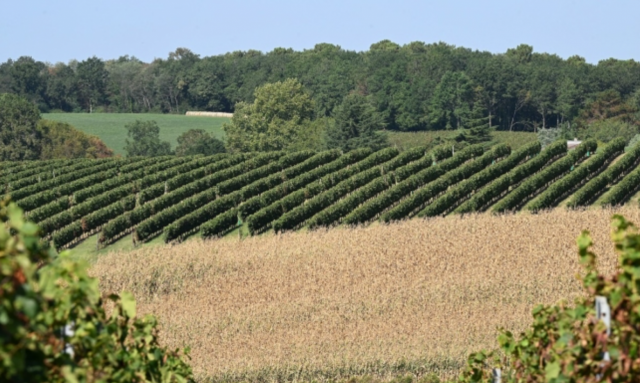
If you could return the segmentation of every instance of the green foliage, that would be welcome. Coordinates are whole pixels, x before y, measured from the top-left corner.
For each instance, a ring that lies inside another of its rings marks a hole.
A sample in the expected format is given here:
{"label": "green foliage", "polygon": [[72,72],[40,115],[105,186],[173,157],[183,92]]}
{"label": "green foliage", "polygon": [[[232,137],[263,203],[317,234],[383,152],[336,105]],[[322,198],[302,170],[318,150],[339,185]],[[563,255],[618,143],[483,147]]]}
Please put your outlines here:
{"label": "green foliage", "polygon": [[[0,226],[0,279],[2,286],[0,313],[0,379],[4,382],[93,382],[97,381],[120,382],[193,382],[191,369],[184,361],[185,354],[159,347],[157,322],[154,317],[136,318],[136,305],[133,296],[126,292],[119,295],[109,295],[108,299],[114,306],[111,315],[106,314],[96,279],[89,277],[86,266],[70,260],[65,252],[56,259],[41,245],[37,226],[24,220],[20,209],[3,201],[0,205],[0,221],[8,220],[8,227]],[[73,333],[62,335],[66,325],[71,325]]]}
{"label": "green foliage", "polygon": [[191,129],[179,136],[177,140],[179,145],[176,148],[176,155],[183,156],[201,154],[207,156],[213,155],[219,153],[223,153],[226,151],[223,142],[201,129]]}
{"label": "green foliage", "polygon": [[501,198],[509,191],[511,187],[515,187],[526,178],[536,173],[551,161],[555,160],[557,156],[564,155],[567,151],[567,145],[563,140],[550,145],[544,150],[534,157],[505,174],[477,192],[470,199],[459,206],[454,212],[461,213],[478,212],[483,211],[494,202]]}
{"label": "green foliage", "polygon": [[478,144],[483,142],[487,142],[492,140],[491,132],[492,130],[490,125],[489,118],[484,116],[485,112],[481,107],[479,102],[474,105],[474,106],[470,116],[464,124],[462,131],[458,139],[473,144]]}
{"label": "green foliage", "polygon": [[483,153],[483,148],[479,145],[472,145],[458,152],[452,157],[447,159],[436,165],[437,161],[446,158],[452,154],[447,148],[438,147],[431,151],[424,157],[397,170],[394,175],[396,184],[365,203],[346,216],[343,220],[344,223],[353,225],[367,222],[383,212],[390,207],[396,204],[412,192],[426,184],[436,179],[444,174],[448,171],[453,170],[467,161]]}
{"label": "green foliage", "polygon": [[640,168],[636,168],[622,179],[619,183],[612,187],[604,197],[601,202],[602,205],[617,205],[626,202],[638,189],[640,185]]}
{"label": "green foliage", "polygon": [[560,129],[555,128],[551,128],[543,129],[545,128],[540,128],[537,133],[537,137],[543,148],[544,148],[558,140],[562,140]]}
{"label": "green foliage", "polygon": [[326,146],[330,149],[340,149],[344,152],[358,148],[368,147],[374,150],[378,150],[389,145],[386,135],[381,131],[385,126],[383,117],[378,113],[365,96],[355,93],[345,97],[340,105],[333,112],[334,123],[329,126],[326,131]]}
{"label": "green foliage", "polygon": [[[177,239],[196,230],[204,223],[236,206],[247,198],[253,197],[263,191],[268,190],[282,183],[285,178],[284,173],[296,175],[309,170],[309,163],[302,167],[297,163],[305,160],[311,156],[313,152],[306,151],[293,153],[281,157],[278,161],[233,178],[216,186],[218,197],[224,196],[202,206],[191,204],[191,210],[184,214],[177,220],[164,228],[164,238],[166,243]],[[218,227],[213,231],[218,235]],[[221,221],[217,221],[213,224],[218,225]],[[226,219],[221,222],[230,221]]]}
{"label": "green foliage", "polygon": [[422,217],[431,217],[445,214],[458,206],[462,202],[488,183],[506,173],[524,161],[526,161],[532,156],[539,153],[541,149],[541,144],[536,142],[518,150],[496,164],[493,164],[466,180],[451,188],[443,195],[436,199],[418,215]]}
{"label": "green foliage", "polygon": [[595,140],[588,140],[583,142],[566,156],[553,163],[538,173],[528,178],[495,205],[492,210],[496,213],[512,211],[523,205],[528,201],[535,196],[550,183],[567,173],[578,163],[583,160],[587,152],[592,152],[597,148],[597,144]]}
{"label": "green foliage", "polygon": [[472,103],[474,96],[472,80],[463,72],[453,72],[447,71],[442,77],[439,83],[435,88],[430,105],[430,111],[428,117],[428,121],[430,128],[434,130],[441,129],[460,129],[466,124],[468,119],[471,115]]}
{"label": "green foliage", "polygon": [[[213,162],[185,173],[180,172],[172,178],[168,179],[161,174],[152,174],[140,181],[141,187],[152,186],[145,190],[156,190],[156,186],[160,186],[161,192],[155,200],[146,203],[130,212],[112,220],[104,226],[99,238],[99,243],[105,245],[110,243],[126,233],[136,225],[149,218],[154,214],[174,205],[196,193],[209,189],[215,184],[235,175],[241,174],[247,169],[265,163],[274,158],[278,158],[279,153],[260,155],[252,161],[242,164],[246,157],[245,155],[237,155],[226,158],[217,156],[209,157]],[[163,194],[167,186],[171,192]],[[148,196],[146,202],[156,197]],[[216,191],[213,188],[210,192],[214,195]],[[145,193],[140,194],[141,201]],[[155,228],[156,232],[162,228]],[[222,159],[217,161],[214,159]]]}
{"label": "green foliage", "polygon": [[128,139],[125,141],[126,145],[124,149],[126,152],[128,157],[141,156],[160,156],[172,154],[171,153],[170,143],[161,141],[159,137],[160,129],[155,121],[145,121],[137,120],[133,123],[125,125],[127,131],[127,135],[131,140]]}
{"label": "green foliage", "polygon": [[[572,304],[564,302],[553,306],[539,305],[533,309],[533,322],[529,329],[516,336],[509,331],[501,330],[498,336],[499,351],[488,352],[482,351],[470,355],[467,366],[457,382],[461,383],[482,382],[492,382],[491,367],[502,367],[502,382],[585,382],[589,383],[604,382],[630,383],[636,381],[640,375],[640,366],[636,362],[640,345],[640,298],[638,290],[640,267],[637,255],[640,250],[640,236],[636,227],[622,216],[614,215],[613,220],[614,231],[612,237],[618,258],[618,268],[611,277],[600,274],[596,266],[597,256],[591,251],[592,241],[586,230],[578,239],[579,259],[586,272],[580,279],[585,293]],[[605,325],[596,319],[594,309],[596,296],[606,297],[611,309],[611,330],[608,334]],[[606,351],[609,355],[610,361],[602,360]]]}
{"label": "green foliage", "polygon": [[534,200],[527,208],[531,211],[536,211],[549,208],[554,206],[578,187],[581,186],[592,178],[619,155],[623,152],[626,142],[623,138],[619,138],[612,141],[602,149],[595,155],[585,161],[567,175],[551,185]]}
{"label": "green foliage", "polygon": [[113,151],[106,146],[98,137],[88,135],[68,124],[64,123],[46,120],[39,120],[37,126],[42,136],[42,150],[40,158],[44,160],[62,158],[104,158],[113,156]]}
{"label": "green foliage", "polygon": [[636,145],[631,149],[618,161],[609,167],[600,174],[592,179],[574,194],[568,205],[570,207],[575,207],[588,205],[605,192],[608,185],[614,184],[631,171],[640,163],[640,145]]}
{"label": "green foliage", "polygon": [[240,164],[220,171],[174,190],[148,204],[143,205],[142,209],[137,209],[132,212],[131,219],[134,224],[140,222],[135,231],[134,236],[137,241],[146,241],[162,231],[165,227],[176,220],[216,199],[220,194],[221,186],[225,190],[233,183],[235,187],[243,186],[272,172],[279,167],[270,162],[283,156],[284,152],[272,152],[263,154]]}
{"label": "green foliage", "polygon": [[37,128],[37,123],[40,118],[39,110],[31,103],[25,99],[13,94],[0,94],[0,161],[15,161],[34,160],[40,158],[40,152],[42,148],[41,137],[41,133]]}
{"label": "green foliage", "polygon": [[202,236],[206,238],[213,237],[221,236],[227,232],[235,228],[238,222],[238,209],[231,209],[226,212],[217,216],[217,217],[203,225],[201,228]]}
{"label": "green foliage", "polygon": [[595,121],[586,128],[580,131],[580,136],[585,138],[592,139],[607,143],[617,138],[623,138],[627,142],[640,132],[640,127],[628,122],[612,119],[606,119],[608,120]]}
{"label": "green foliage", "polygon": [[243,102],[237,104],[231,123],[224,125],[229,150],[236,152],[284,150],[299,140],[301,136],[307,134],[314,111],[314,103],[310,96],[305,92],[303,86],[296,79],[289,79],[257,87],[254,94],[255,100],[251,105]]}
{"label": "green foliage", "polygon": [[407,218],[423,208],[435,198],[446,190],[451,186],[477,173],[495,161],[510,154],[510,148],[505,145],[498,145],[490,151],[454,170],[445,173],[441,176],[431,182],[425,184],[404,200],[381,216],[381,221],[385,222],[389,222]]}
{"label": "green foliage", "polygon": [[[456,128],[475,103],[481,103],[491,117],[491,125],[502,131],[525,130],[576,121],[582,114],[579,109],[591,110],[591,103],[603,91],[612,90],[618,93],[622,103],[634,104],[630,99],[640,86],[640,65],[637,61],[608,59],[592,65],[577,55],[564,60],[556,55],[535,51],[527,45],[495,53],[455,46],[441,42],[430,44],[417,41],[401,45],[386,40],[372,45],[369,50],[356,52],[328,44],[318,44],[316,48],[297,51],[278,48],[271,52],[239,51],[204,58],[183,48],[148,63],[126,56],[106,61],[95,58],[72,60],[68,63],[48,64],[25,56],[0,63],[0,88],[24,97],[41,109],[69,112],[98,111],[137,113],[171,113],[175,116],[187,110],[238,112],[242,103],[248,105],[254,102],[256,88],[288,78],[298,78],[305,86],[316,106],[312,109],[318,117],[329,116],[346,95],[355,92],[365,94],[384,118],[389,130],[399,131]],[[114,149],[123,147],[106,129],[103,140]],[[96,113],[73,113],[73,118],[86,119]],[[597,115],[597,108],[586,114],[586,121]],[[317,147],[295,146],[294,150]]]}
{"label": "green foliage", "polygon": [[341,200],[325,209],[308,220],[307,227],[312,229],[321,226],[328,226],[337,222],[364,202],[390,187],[394,181],[394,170],[403,166],[424,156],[426,150],[423,148],[413,148],[415,149],[403,152],[396,157],[381,165],[381,173],[377,178],[351,193]]}
{"label": "green foliage", "polygon": [[[387,148],[374,153],[368,158],[362,161],[365,165],[358,167],[353,167],[359,171],[348,178],[336,183],[337,179],[329,180],[323,180],[322,184],[333,185],[322,192],[315,195],[309,199],[302,205],[290,210],[284,214],[278,219],[271,224],[275,232],[279,232],[287,230],[291,230],[301,225],[308,219],[337,201],[345,195],[370,182],[381,174],[382,169],[377,166],[395,157],[400,153],[394,148]],[[349,172],[344,172],[345,176]]]}
{"label": "green foliage", "polygon": [[[93,166],[83,168],[43,181],[15,190],[11,190],[12,199],[16,200],[18,202],[28,197],[35,198],[42,192],[49,192],[58,186],[63,188],[70,182],[89,176],[95,176],[96,174],[105,170],[116,169],[120,165],[120,161],[116,161],[109,159],[98,161],[92,163]],[[21,206],[26,209],[31,210],[31,206],[27,207]],[[67,194],[61,192],[60,195]]]}
{"label": "green foliage", "polygon": [[374,161],[378,159],[371,156],[372,152],[369,148],[362,148],[345,154],[335,160],[285,182],[282,186],[271,190],[249,200],[240,206],[240,213],[245,219],[247,228],[252,235],[260,232],[281,216],[287,211],[297,206],[304,201],[306,197],[310,197],[319,193],[323,190],[323,183],[329,185],[347,178],[356,172],[369,166]]}

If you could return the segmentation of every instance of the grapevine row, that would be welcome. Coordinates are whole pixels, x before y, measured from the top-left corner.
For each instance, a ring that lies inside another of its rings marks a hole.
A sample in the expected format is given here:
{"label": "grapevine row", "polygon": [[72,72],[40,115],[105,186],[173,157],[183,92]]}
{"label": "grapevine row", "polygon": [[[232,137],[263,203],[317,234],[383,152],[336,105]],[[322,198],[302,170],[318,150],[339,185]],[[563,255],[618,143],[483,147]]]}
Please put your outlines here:
{"label": "grapevine row", "polygon": [[567,146],[565,142],[559,141],[548,146],[532,159],[518,166],[480,190],[469,199],[459,206],[454,212],[459,213],[479,212],[484,210],[494,202],[502,198],[511,188],[515,187],[525,179],[536,173],[553,161],[567,152]]}
{"label": "grapevine row", "polygon": [[260,196],[251,198],[241,205],[239,209],[240,215],[246,218],[246,223],[249,233],[253,235],[263,230],[287,211],[303,202],[306,197],[317,194],[323,190],[323,185],[331,185],[333,181],[342,181],[361,169],[367,167],[373,162],[379,160],[372,155],[371,149],[359,149],[347,153],[335,160],[310,172],[303,174],[288,181],[280,187],[276,188],[264,193]]}
{"label": "grapevine row", "polygon": [[[285,180],[287,176],[294,177],[318,166],[317,157],[306,158],[312,153],[306,152],[299,152],[281,158],[277,164],[281,171],[264,177],[257,176],[253,177],[237,177],[218,186],[218,195],[226,195],[202,206],[196,210],[185,215],[164,228],[164,241],[168,242],[180,239],[198,229],[202,224],[235,207],[247,198],[253,197],[263,191],[280,184]],[[236,188],[229,188],[227,184],[236,185]],[[228,194],[228,190],[237,190]],[[254,182],[248,183],[253,178]],[[298,163],[295,161],[303,161]]]}
{"label": "grapevine row", "polygon": [[418,216],[425,217],[432,217],[445,214],[458,206],[462,202],[479,189],[511,170],[534,155],[540,152],[541,146],[539,142],[534,142],[520,149],[496,164],[490,166],[452,188],[443,195],[436,199],[421,212]]}
{"label": "grapevine row", "polygon": [[624,176],[635,168],[640,164],[640,145],[636,145],[624,155],[621,159],[597,176],[593,178],[585,185],[577,191],[567,205],[573,208],[588,205],[598,198],[606,189],[608,185],[615,184],[620,178]]}
{"label": "grapevine row", "polygon": [[311,229],[322,226],[328,226],[334,224],[361,204],[383,191],[389,188],[395,181],[395,172],[400,171],[411,164],[415,161],[425,156],[426,148],[422,148],[418,147],[404,152],[384,165],[382,174],[372,181],[352,193],[348,196],[318,213],[308,220],[307,227]]}
{"label": "grapevine row", "polygon": [[493,212],[498,213],[514,210],[523,205],[548,184],[567,173],[589,152],[593,152],[597,146],[596,140],[586,140],[564,157],[558,160],[540,172],[522,182],[520,185],[508,194],[493,207]]}
{"label": "grapevine row", "polygon": [[[279,232],[294,229],[319,212],[334,203],[347,194],[366,184],[381,175],[382,169],[376,166],[362,171],[341,182],[308,200],[303,204],[289,211],[273,223],[272,226],[275,232]],[[396,148],[384,149],[373,154],[379,156],[380,160],[385,162],[390,160],[399,154]]]}
{"label": "grapevine row", "polygon": [[380,220],[387,222],[403,219],[422,209],[430,201],[441,193],[447,190],[448,187],[455,184],[460,181],[467,178],[488,166],[494,161],[509,154],[511,149],[506,145],[498,145],[488,152],[468,163],[463,165],[456,169],[446,173],[433,181],[428,183],[393,208],[382,215]]}
{"label": "grapevine row", "polygon": [[145,239],[153,235],[164,227],[162,223],[165,216],[160,214],[166,210],[183,202],[198,193],[202,194],[201,198],[215,199],[216,191],[213,187],[226,180],[268,164],[273,160],[283,156],[283,152],[272,152],[259,155],[247,161],[236,164],[239,159],[233,156],[227,160],[220,161],[219,165],[222,169],[202,178],[196,180],[169,192],[154,200],[146,203],[130,212],[111,221],[103,228],[100,238],[101,243],[108,243],[114,240],[131,228],[137,225],[136,230],[139,236]]}
{"label": "grapevine row", "polygon": [[597,174],[619,155],[623,152],[627,141],[621,137],[612,141],[607,145],[596,155],[585,161],[574,170],[567,175],[551,185],[543,192],[528,206],[528,210],[532,211],[536,211],[553,207],[570,193]]}
{"label": "grapevine row", "polygon": [[[417,189],[441,176],[447,172],[458,167],[467,161],[483,153],[483,148],[479,145],[472,145],[460,151],[450,158],[445,159],[439,164],[433,164],[437,161],[427,158],[410,165],[415,168],[415,164],[421,163],[423,169],[404,179],[353,211],[343,219],[343,223],[353,225],[367,222],[379,215],[389,208],[395,205],[408,195]],[[451,152],[447,151],[440,153],[436,152],[433,156],[442,155],[451,155]],[[396,172],[396,177],[397,175],[402,172]]]}

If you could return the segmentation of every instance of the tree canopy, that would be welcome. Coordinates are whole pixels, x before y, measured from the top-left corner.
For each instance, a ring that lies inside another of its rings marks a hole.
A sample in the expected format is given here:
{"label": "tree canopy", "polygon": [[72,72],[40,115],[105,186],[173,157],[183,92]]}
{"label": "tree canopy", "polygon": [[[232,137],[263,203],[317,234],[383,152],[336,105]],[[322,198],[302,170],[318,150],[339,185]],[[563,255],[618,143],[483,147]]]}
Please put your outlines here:
{"label": "tree canopy", "polygon": [[293,78],[257,87],[254,94],[255,98],[253,103],[240,102],[236,106],[236,110],[230,123],[223,126],[227,137],[227,147],[232,151],[266,151],[286,149],[304,137],[308,132],[311,121],[314,115],[314,102],[304,89],[301,83]]}
{"label": "tree canopy", "polygon": [[178,48],[165,58],[146,63],[132,56],[124,56],[104,61],[95,57],[73,60],[68,63],[47,64],[30,57],[21,57],[0,64],[0,91],[21,95],[39,107],[41,111],[58,110],[70,112],[86,111],[183,113],[187,110],[234,112],[255,102],[255,88],[293,78],[298,79],[314,102],[315,118],[329,117],[345,96],[355,91],[367,96],[384,119],[387,129],[404,131],[458,128],[476,103],[480,103],[490,118],[490,125],[499,130],[534,130],[556,127],[565,122],[573,122],[583,108],[604,91],[615,91],[625,102],[640,90],[640,63],[633,60],[608,59],[595,64],[588,63],[580,55],[564,59],[556,55],[535,51],[534,47],[523,44],[502,53],[490,53],[442,43],[427,44],[418,41],[402,45],[384,39],[362,52],[349,51],[333,44],[317,44],[314,48],[301,51],[277,48],[269,52],[237,51],[215,56],[203,57],[185,48]]}
{"label": "tree canopy", "polygon": [[326,132],[326,146],[330,149],[340,149],[346,152],[357,148],[368,147],[376,150],[389,145],[385,134],[379,131],[384,128],[384,121],[382,117],[364,96],[357,94],[352,94],[345,97],[343,101],[339,106],[335,108],[333,113],[334,121],[328,128]]}
{"label": "tree canopy", "polygon": [[41,144],[41,133],[37,128],[37,123],[40,118],[40,114],[37,108],[29,101],[19,96],[11,94],[0,94],[0,160],[7,161],[36,160],[40,158]]}
{"label": "tree canopy", "polygon": [[104,144],[98,137],[90,135],[78,130],[69,124],[61,122],[46,120],[39,120],[37,126],[38,131],[42,134],[42,145],[40,157],[41,160],[68,158],[104,158],[113,156],[113,151]]}
{"label": "tree canopy", "polygon": [[191,129],[177,137],[178,145],[176,148],[176,155],[183,156],[201,154],[206,156],[226,152],[225,147],[223,142],[201,129]]}
{"label": "tree canopy", "polygon": [[129,139],[125,141],[126,144],[124,149],[129,157],[138,156],[159,156],[171,154],[171,150],[170,143],[165,141],[161,141],[159,136],[160,128],[154,120],[146,121],[136,120],[135,122],[125,125]]}

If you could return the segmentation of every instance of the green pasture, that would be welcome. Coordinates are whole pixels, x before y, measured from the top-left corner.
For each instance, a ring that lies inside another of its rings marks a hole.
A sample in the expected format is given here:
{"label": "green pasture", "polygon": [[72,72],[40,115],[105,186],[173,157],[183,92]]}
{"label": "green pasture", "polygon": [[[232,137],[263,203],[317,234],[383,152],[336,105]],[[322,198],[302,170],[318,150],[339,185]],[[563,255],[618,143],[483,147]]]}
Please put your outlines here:
{"label": "green pasture", "polygon": [[97,136],[104,141],[107,146],[113,150],[115,154],[125,155],[124,149],[127,132],[124,126],[136,120],[155,120],[160,128],[160,136],[162,140],[170,142],[173,150],[177,145],[177,138],[183,133],[191,129],[202,129],[221,139],[225,136],[222,125],[230,119],[222,117],[208,117],[162,114],[107,113],[44,113],[41,118],[55,121],[68,123],[78,129],[86,133]]}

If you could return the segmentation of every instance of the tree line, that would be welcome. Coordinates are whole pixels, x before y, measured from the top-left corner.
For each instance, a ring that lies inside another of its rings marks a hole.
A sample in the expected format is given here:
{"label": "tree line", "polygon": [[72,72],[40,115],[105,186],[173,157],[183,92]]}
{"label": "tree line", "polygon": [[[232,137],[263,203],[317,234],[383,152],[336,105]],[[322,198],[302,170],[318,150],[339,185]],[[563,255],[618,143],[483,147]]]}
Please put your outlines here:
{"label": "tree line", "polygon": [[640,63],[633,60],[608,59],[593,65],[578,55],[563,59],[557,55],[534,52],[533,47],[524,44],[503,53],[495,54],[441,43],[429,44],[414,42],[402,46],[387,40],[370,45],[370,50],[361,52],[349,51],[333,44],[318,44],[312,49],[300,51],[278,48],[266,53],[252,50],[202,57],[184,48],[177,49],[165,58],[146,63],[130,55],[107,61],[94,57],[67,63],[48,64],[29,57],[23,57],[0,64],[0,93],[14,93],[28,99],[42,111],[87,112],[142,112],[183,113],[187,110],[234,112],[238,103],[252,103],[255,99],[254,90],[260,86],[294,78],[301,83],[314,101],[313,119],[330,116],[347,95],[355,93],[365,96],[383,119],[386,129],[402,131],[457,129],[478,118],[479,113],[486,117],[491,128],[500,130],[529,131],[559,126],[577,119],[582,111],[608,91],[627,104],[640,101]]}

